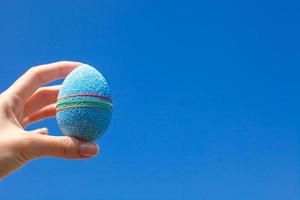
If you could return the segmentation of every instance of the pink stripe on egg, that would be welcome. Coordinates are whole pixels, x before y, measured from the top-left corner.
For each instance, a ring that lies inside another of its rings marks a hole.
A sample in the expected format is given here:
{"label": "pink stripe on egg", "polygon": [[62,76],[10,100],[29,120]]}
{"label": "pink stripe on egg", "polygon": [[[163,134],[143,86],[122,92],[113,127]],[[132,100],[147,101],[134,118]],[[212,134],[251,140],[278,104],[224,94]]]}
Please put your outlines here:
{"label": "pink stripe on egg", "polygon": [[58,98],[58,101],[63,99],[72,97],[83,96],[95,97],[105,99],[109,101],[112,101],[112,99],[106,96],[93,94],[72,94],[74,95],[69,95],[62,97]]}

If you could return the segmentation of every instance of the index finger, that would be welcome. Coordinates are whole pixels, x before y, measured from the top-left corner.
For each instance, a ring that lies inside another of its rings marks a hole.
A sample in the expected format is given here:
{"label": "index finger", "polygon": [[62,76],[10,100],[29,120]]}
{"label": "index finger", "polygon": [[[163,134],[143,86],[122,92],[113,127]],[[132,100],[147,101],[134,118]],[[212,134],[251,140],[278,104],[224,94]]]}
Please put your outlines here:
{"label": "index finger", "polygon": [[72,70],[79,66],[84,64],[79,62],[61,61],[59,62],[52,63],[50,64],[42,65],[34,67],[31,68],[20,77],[7,91],[11,92],[17,95],[23,99],[25,99],[24,100],[30,96],[39,88],[43,85],[52,81],[66,77]]}

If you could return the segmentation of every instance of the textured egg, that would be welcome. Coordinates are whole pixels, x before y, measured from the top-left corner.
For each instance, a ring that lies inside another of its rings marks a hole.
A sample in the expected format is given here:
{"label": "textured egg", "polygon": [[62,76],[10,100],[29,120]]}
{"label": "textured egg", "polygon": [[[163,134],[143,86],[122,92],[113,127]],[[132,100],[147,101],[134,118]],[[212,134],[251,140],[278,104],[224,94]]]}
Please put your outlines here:
{"label": "textured egg", "polygon": [[110,123],[112,114],[112,100],[109,87],[105,79],[99,71],[92,67],[87,65],[83,65],[72,71],[65,79],[59,92],[56,107],[56,117],[58,125],[64,135],[75,137],[82,140],[92,141],[100,137],[107,129]]}

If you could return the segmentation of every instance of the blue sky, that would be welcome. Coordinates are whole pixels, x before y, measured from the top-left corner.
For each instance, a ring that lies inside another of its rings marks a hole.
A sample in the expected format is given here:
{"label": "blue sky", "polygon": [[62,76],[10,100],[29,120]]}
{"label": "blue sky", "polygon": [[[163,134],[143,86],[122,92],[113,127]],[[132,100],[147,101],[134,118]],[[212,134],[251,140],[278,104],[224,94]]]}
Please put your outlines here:
{"label": "blue sky", "polygon": [[[214,200],[218,199],[243,200],[289,199],[296,200],[300,198],[300,177],[299,173],[300,139],[300,86],[299,82],[300,66],[300,4],[296,1],[200,1],[194,0],[177,1],[165,0],[137,1],[106,0],[38,1],[2,1],[0,7],[0,43],[1,63],[0,72],[1,82],[0,89],[4,90],[31,66],[62,60],[78,60],[97,67],[105,76],[111,87],[114,101],[113,121],[106,135],[97,141],[101,147],[101,153],[99,157],[84,161],[75,161],[46,158],[32,162],[0,183],[0,198],[5,200],[70,199],[144,200],[157,199],[167,200],[196,199]],[[61,135],[54,119],[49,119],[28,128],[47,126],[53,135]]]}

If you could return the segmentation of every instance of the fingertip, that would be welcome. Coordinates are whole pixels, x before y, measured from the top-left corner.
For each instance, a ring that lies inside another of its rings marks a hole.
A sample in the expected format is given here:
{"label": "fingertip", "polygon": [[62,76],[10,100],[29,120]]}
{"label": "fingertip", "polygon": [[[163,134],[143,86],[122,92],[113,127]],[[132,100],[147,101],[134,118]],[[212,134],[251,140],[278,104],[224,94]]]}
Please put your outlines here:
{"label": "fingertip", "polygon": [[63,61],[59,62],[63,65],[61,66],[64,66],[61,71],[62,75],[65,76],[67,75],[75,69],[80,66],[82,66],[85,64],[78,62]]}
{"label": "fingertip", "polygon": [[39,133],[44,135],[48,135],[49,132],[48,128],[45,127],[40,129]]}
{"label": "fingertip", "polygon": [[94,157],[98,155],[99,153],[99,145],[95,143],[89,142],[82,142],[84,143],[80,143],[79,148],[79,153],[81,157],[85,158]]}
{"label": "fingertip", "polygon": [[48,135],[49,130],[47,129],[49,128],[43,127],[45,128],[41,128],[30,131],[31,133],[44,135]]}

